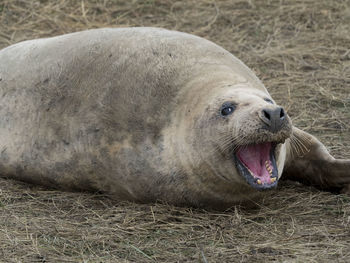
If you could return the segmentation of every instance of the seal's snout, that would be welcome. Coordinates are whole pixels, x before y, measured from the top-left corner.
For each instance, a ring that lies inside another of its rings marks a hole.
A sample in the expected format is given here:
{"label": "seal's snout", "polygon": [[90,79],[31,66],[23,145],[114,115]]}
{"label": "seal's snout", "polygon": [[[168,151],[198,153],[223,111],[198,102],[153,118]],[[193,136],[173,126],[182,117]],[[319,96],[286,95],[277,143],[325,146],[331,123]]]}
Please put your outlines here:
{"label": "seal's snout", "polygon": [[263,109],[260,115],[260,119],[263,121],[266,126],[267,127],[265,128],[274,133],[278,132],[283,128],[287,121],[286,114],[283,108],[278,106],[277,107],[271,108],[267,108]]}

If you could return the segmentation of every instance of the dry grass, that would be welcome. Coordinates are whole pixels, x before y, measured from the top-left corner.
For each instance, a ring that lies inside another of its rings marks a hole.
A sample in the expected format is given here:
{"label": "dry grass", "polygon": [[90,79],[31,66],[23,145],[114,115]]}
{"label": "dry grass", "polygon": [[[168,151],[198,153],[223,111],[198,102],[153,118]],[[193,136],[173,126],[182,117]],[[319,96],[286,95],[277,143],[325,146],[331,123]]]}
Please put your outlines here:
{"label": "dry grass", "polygon": [[[289,262],[350,262],[350,198],[342,195],[335,195],[284,181],[280,188],[261,201],[258,208],[250,210],[237,208],[221,213],[159,205],[143,205],[128,203],[116,203],[102,196],[79,193],[63,193],[2,179],[0,185],[0,262],[186,262],[262,262],[266,261]],[[37,1],[23,0],[0,0],[0,48],[27,39],[50,36],[89,28],[131,26],[158,26],[197,34],[218,43],[239,57],[257,73],[279,103],[286,107],[296,125],[318,136],[337,157],[350,158],[350,4],[349,0],[296,0],[292,1],[276,0],[263,1],[223,0],[180,1],[166,0],[96,0],[92,1],[46,0]]]}

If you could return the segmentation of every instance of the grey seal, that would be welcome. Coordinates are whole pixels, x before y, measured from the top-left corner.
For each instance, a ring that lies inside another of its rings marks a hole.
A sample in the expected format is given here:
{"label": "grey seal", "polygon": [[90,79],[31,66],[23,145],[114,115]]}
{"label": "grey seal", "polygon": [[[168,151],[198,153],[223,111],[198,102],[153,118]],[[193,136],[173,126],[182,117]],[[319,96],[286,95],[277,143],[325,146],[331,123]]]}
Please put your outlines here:
{"label": "grey seal", "polygon": [[26,41],[12,45],[0,51],[0,176],[61,189],[99,191],[117,199],[144,202],[162,201],[170,204],[203,207],[224,208],[261,197],[268,189],[275,188],[281,176],[314,185],[323,189],[339,189],[349,193],[350,173],[350,160],[335,160],[315,137],[294,127],[288,115],[271,97],[262,83],[248,67],[223,48],[205,39],[185,33],[156,28],[104,28],[85,31],[49,38]]}

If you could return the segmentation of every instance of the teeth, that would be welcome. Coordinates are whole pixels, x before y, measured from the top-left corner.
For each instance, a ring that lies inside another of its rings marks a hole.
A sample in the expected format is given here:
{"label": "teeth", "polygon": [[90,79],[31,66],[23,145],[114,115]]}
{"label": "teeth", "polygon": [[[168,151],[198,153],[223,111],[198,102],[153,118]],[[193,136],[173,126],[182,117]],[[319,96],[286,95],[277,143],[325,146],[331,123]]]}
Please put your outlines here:
{"label": "teeth", "polygon": [[255,182],[257,182],[257,184],[261,185],[262,183],[260,179],[259,179]]}
{"label": "teeth", "polygon": [[270,182],[272,183],[276,181],[276,177],[272,177],[271,179],[270,177]]}
{"label": "teeth", "polygon": [[265,161],[265,166],[270,175],[272,175],[272,170],[271,166],[270,166],[268,161]]}

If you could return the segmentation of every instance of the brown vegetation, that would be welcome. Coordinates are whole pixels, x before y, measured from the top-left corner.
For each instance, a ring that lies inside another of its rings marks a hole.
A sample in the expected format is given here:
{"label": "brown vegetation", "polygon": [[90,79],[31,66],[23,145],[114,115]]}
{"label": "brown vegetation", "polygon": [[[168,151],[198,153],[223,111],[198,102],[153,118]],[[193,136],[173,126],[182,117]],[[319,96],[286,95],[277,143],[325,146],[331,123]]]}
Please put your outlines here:
{"label": "brown vegetation", "polygon": [[[7,262],[208,262],[262,262],[266,261],[291,262],[350,262],[350,198],[343,195],[336,195],[289,182],[283,182],[278,190],[272,192],[254,209],[244,209],[236,208],[222,213],[180,208],[157,204],[144,205],[129,203],[117,203],[98,195],[54,191],[7,180],[0,179],[0,262]],[[90,28],[132,26],[156,26],[193,33],[211,40],[229,50],[252,68],[263,81],[275,99],[287,109],[295,125],[315,135],[323,141],[335,156],[350,159],[350,2],[346,0],[267,0],[199,0],[178,1],[170,0],[76,0],[0,0],[0,48],[23,40],[56,35]]]}

